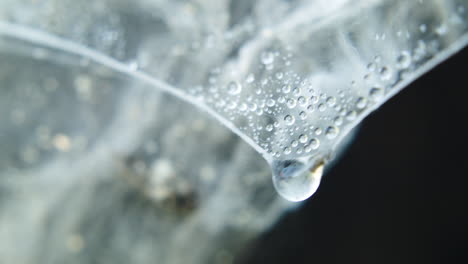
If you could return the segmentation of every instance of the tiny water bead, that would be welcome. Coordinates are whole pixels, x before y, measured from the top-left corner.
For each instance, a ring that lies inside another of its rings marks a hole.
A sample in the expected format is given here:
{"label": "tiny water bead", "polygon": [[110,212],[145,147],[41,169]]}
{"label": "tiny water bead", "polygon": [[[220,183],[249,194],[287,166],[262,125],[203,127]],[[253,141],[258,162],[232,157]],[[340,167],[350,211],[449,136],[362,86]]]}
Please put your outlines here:
{"label": "tiny water bead", "polygon": [[242,88],[241,84],[237,83],[239,82],[232,81],[227,85],[227,89],[229,94],[234,95],[239,94],[241,92]]}
{"label": "tiny water bead", "polygon": [[364,109],[366,107],[367,103],[367,102],[366,98],[362,97],[359,97],[356,102],[356,107],[359,109]]}
{"label": "tiny water bead", "polygon": [[290,115],[286,115],[284,118],[285,123],[290,126],[294,124],[295,123],[295,119],[294,117]]}
{"label": "tiny water bead", "polygon": [[296,107],[296,101],[293,99],[288,99],[286,102],[286,103],[288,107],[289,108],[291,109]]}
{"label": "tiny water bead", "polygon": [[411,64],[411,54],[407,51],[403,51],[397,58],[397,67],[401,68],[399,69],[404,69],[408,68]]}
{"label": "tiny water bead", "polygon": [[384,95],[384,89],[379,87],[374,87],[369,90],[369,95],[372,99],[377,101],[378,100],[382,99]]}
{"label": "tiny water bead", "polygon": [[326,136],[328,139],[332,139],[336,138],[336,137],[339,133],[339,129],[337,127],[333,126],[329,126],[328,128],[327,126],[326,133],[325,131]]}
{"label": "tiny water bead", "polygon": [[249,84],[254,82],[255,80],[255,76],[251,73],[249,74],[248,74],[245,81]]}
{"label": "tiny water bead", "polygon": [[261,53],[260,58],[261,62],[265,65],[268,65],[273,63],[274,59],[274,54],[272,52],[268,51],[265,51]]}
{"label": "tiny water bead", "polygon": [[272,163],[273,181],[274,186],[278,193],[284,198],[290,201],[297,202],[305,200],[314,194],[318,188],[322,177],[325,163],[324,160],[320,160],[309,168],[302,162],[298,160],[283,160],[281,161],[275,161]]}

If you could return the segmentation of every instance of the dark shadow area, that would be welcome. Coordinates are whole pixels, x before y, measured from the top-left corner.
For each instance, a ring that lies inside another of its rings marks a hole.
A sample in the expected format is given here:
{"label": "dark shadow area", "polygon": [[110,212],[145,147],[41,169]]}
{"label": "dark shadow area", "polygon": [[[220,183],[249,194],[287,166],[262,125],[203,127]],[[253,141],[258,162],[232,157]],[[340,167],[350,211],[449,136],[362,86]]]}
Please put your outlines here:
{"label": "dark shadow area", "polygon": [[468,263],[468,154],[468,53],[468,48],[465,49],[409,86],[366,119],[354,142],[342,159],[324,178],[321,186],[315,196],[307,201],[302,208],[284,217],[275,228],[258,239],[251,247],[244,263],[320,263],[400,264],[411,263]]}

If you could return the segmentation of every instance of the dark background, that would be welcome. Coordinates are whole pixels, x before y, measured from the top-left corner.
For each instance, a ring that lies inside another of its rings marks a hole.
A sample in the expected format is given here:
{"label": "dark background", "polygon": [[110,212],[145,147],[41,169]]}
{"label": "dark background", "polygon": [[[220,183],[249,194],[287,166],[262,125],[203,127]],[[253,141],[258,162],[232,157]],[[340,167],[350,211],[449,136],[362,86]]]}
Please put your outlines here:
{"label": "dark background", "polygon": [[354,142],[338,164],[326,174],[318,191],[301,209],[283,217],[276,227],[259,238],[250,248],[244,263],[362,263],[394,263],[468,263],[468,210],[467,206],[468,190],[468,123],[468,47],[464,50],[437,67],[405,89],[366,119]]}

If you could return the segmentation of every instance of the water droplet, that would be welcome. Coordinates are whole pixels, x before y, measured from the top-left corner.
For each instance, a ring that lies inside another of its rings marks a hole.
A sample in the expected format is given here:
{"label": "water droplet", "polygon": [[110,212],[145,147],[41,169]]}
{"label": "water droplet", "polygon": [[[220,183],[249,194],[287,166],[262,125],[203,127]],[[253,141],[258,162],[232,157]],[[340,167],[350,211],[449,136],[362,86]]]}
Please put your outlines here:
{"label": "water droplet", "polygon": [[320,146],[320,141],[318,139],[314,138],[310,140],[309,145],[311,148],[311,149],[315,150],[316,149]]}
{"label": "water droplet", "polygon": [[273,63],[274,61],[274,54],[272,52],[268,51],[265,51],[261,53],[260,57],[261,61],[264,65],[268,65]]}
{"label": "water droplet", "polygon": [[367,66],[367,70],[370,72],[376,71],[375,70],[376,68],[376,64],[371,62],[371,64],[370,62]]}
{"label": "water droplet", "polygon": [[304,96],[300,96],[297,101],[298,101],[299,105],[302,106],[308,105],[306,104],[308,103],[306,98]]}
{"label": "water droplet", "polygon": [[282,88],[282,92],[287,94],[288,93],[291,91],[291,86],[289,85],[284,85]]}
{"label": "water droplet", "polygon": [[247,105],[244,103],[243,103],[239,106],[239,110],[242,111],[246,111],[247,109]]}
{"label": "water droplet", "polygon": [[299,96],[301,93],[301,89],[298,87],[297,87],[293,89],[292,92],[294,95]]}
{"label": "water droplet", "polygon": [[305,200],[315,193],[320,183],[323,173],[325,161],[321,160],[317,162],[309,169],[303,162],[296,160],[285,160],[283,161],[274,161],[272,164],[273,180],[274,186],[278,193],[284,198],[290,201],[296,202]]}
{"label": "water droplet", "polygon": [[269,107],[273,107],[275,105],[275,101],[274,100],[270,98],[270,100],[269,98],[266,102],[266,105]]}
{"label": "water droplet", "polygon": [[327,98],[326,103],[331,107],[333,107],[336,103],[336,98],[332,96],[331,96]]}
{"label": "water droplet", "polygon": [[288,108],[292,108],[291,109],[295,107],[296,107],[296,100],[292,99],[288,99],[287,102],[287,104]]}
{"label": "water droplet", "polygon": [[305,134],[301,134],[299,137],[299,142],[302,143],[306,143],[308,139],[308,136]]}
{"label": "water droplet", "polygon": [[249,84],[254,82],[255,80],[255,78],[253,74],[251,73],[249,74],[248,74],[245,81]]}
{"label": "water droplet", "polygon": [[352,121],[356,119],[357,115],[356,111],[352,110],[353,111],[348,111],[346,114],[346,119]]}
{"label": "water droplet", "polygon": [[272,124],[268,124],[267,126],[266,124],[265,130],[269,132],[271,132],[273,129],[273,125]]}
{"label": "water droplet", "polygon": [[248,107],[250,111],[256,111],[257,109],[257,104],[253,103],[249,103]]}
{"label": "water droplet", "polygon": [[302,110],[299,114],[299,117],[303,120],[305,120],[307,117],[307,113],[303,111]]}
{"label": "water droplet", "polygon": [[378,87],[374,87],[369,90],[369,95],[372,99],[376,100],[380,100],[384,96],[384,92],[383,88]]}
{"label": "water droplet", "polygon": [[367,99],[363,97],[359,97],[356,102],[356,107],[359,109],[364,109],[367,105]]}
{"label": "water droplet", "polygon": [[381,79],[385,81],[390,79],[392,75],[391,76],[391,72],[389,68],[387,67],[382,67],[379,71],[381,78]]}
{"label": "water droplet", "polygon": [[227,104],[227,108],[231,110],[235,109],[237,107],[237,103],[233,101],[232,101]]}
{"label": "water droplet", "polygon": [[325,104],[319,104],[318,107],[317,107],[320,112],[324,112],[326,109],[326,108]]}
{"label": "water droplet", "polygon": [[403,51],[397,58],[397,67],[403,69],[405,69],[409,67],[411,63],[411,56],[409,52],[407,51]]}
{"label": "water droplet", "polygon": [[326,133],[325,131],[326,136],[328,139],[332,139],[336,138],[339,132],[339,129],[337,127],[333,126],[329,126],[328,128],[327,126]]}
{"label": "water droplet", "polygon": [[316,135],[321,135],[322,133],[322,129],[320,128],[316,128],[314,131]]}
{"label": "water droplet", "polygon": [[320,99],[316,96],[312,96],[311,95],[310,100],[312,104],[316,104],[319,100]]}
{"label": "water droplet", "polygon": [[297,147],[299,143],[297,140],[293,140],[291,143],[291,147]]}
{"label": "water droplet", "polygon": [[229,94],[234,95],[239,94],[241,92],[242,88],[242,87],[238,82],[234,81],[233,81],[229,83],[227,87],[228,91]]}
{"label": "water droplet", "polygon": [[335,116],[334,123],[336,126],[339,126],[343,124],[343,118],[341,116],[337,116],[336,118]]}
{"label": "water droplet", "polygon": [[290,115],[286,115],[284,118],[285,123],[290,126],[294,124],[295,120],[295,118],[294,117]]}

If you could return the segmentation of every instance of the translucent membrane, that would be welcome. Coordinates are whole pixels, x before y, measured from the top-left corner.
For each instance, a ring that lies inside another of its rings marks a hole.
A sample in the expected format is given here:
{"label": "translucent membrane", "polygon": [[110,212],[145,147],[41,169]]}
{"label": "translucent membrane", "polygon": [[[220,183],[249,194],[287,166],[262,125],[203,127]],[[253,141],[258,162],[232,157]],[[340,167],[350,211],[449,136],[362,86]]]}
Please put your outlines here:
{"label": "translucent membrane", "polygon": [[[92,61],[163,90],[209,113],[242,138],[263,156],[273,167],[273,179],[278,190],[286,199],[297,201],[305,199],[313,194],[321,177],[310,177],[317,172],[316,164],[326,164],[333,156],[342,139],[369,113],[415,78],[467,44],[466,1],[380,1],[374,0],[352,1],[340,0],[336,1],[261,1],[257,3],[242,1],[223,6],[211,1],[176,4],[142,1],[131,7],[128,1],[118,1],[107,7],[106,1],[79,1],[48,2],[8,1],[1,14],[9,22],[0,22],[0,32],[3,39],[16,38],[47,49],[59,50],[70,54],[69,63],[78,63],[73,56]],[[36,50],[35,56],[41,56],[41,50]],[[70,10],[65,16],[61,9]],[[230,14],[229,20],[222,14]]]}
{"label": "translucent membrane", "polygon": [[[150,1],[140,1],[135,5],[123,0],[106,6],[106,2],[66,1],[59,3],[44,1],[33,4],[26,1],[12,1],[2,16],[9,21],[0,23],[0,32],[4,38],[18,38],[49,49],[57,49],[94,62],[163,90],[209,113],[238,135],[264,157],[272,167],[274,183],[278,191],[288,200],[299,201],[308,198],[316,189],[320,180],[318,166],[322,167],[333,157],[343,138],[368,114],[418,76],[466,45],[467,41],[467,1],[453,0],[399,1],[380,1],[376,0],[356,1],[339,0],[335,1],[236,1],[224,6],[214,1],[178,3]],[[61,8],[76,9],[69,17],[58,13]],[[41,12],[25,12],[38,6],[44,7]],[[76,21],[75,12],[80,14],[80,19]]]}

